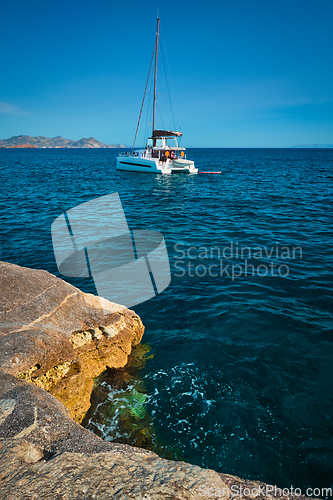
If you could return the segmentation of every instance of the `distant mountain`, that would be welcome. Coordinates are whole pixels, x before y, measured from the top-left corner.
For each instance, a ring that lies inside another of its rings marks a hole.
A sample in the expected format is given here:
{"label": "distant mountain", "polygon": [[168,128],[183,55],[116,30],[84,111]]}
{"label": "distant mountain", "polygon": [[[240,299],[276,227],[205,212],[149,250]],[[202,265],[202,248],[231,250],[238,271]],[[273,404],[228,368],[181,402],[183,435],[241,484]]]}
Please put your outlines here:
{"label": "distant mountain", "polygon": [[108,148],[123,147],[125,146],[117,145],[107,145],[103,143],[98,141],[92,137],[88,138],[83,138],[78,141],[72,143],[72,145],[67,147],[78,148]]}
{"label": "distant mountain", "polygon": [[292,146],[292,148],[333,148],[333,145],[325,144],[312,144],[310,145],[302,145]]}
{"label": "distant mountain", "polygon": [[124,148],[125,146],[118,144],[108,145],[98,141],[92,137],[88,138],[83,138],[78,141],[69,140],[59,136],[52,138],[41,136],[33,137],[26,135],[21,135],[19,136],[14,136],[8,139],[0,140],[0,147],[4,148],[8,148],[20,146],[34,146],[37,148]]}

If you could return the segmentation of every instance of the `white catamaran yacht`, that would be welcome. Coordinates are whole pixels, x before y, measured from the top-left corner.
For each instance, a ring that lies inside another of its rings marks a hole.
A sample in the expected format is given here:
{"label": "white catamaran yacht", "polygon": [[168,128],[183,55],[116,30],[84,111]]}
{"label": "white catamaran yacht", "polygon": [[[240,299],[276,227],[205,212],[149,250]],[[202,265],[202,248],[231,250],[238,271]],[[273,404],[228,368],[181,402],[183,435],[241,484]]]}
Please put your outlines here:
{"label": "white catamaran yacht", "polygon": [[123,154],[119,155],[117,159],[117,170],[168,174],[175,173],[197,173],[198,169],[194,165],[193,161],[186,159],[185,148],[179,146],[177,139],[182,136],[182,132],[165,130],[155,130],[155,123],[156,92],[157,74],[157,64],[159,40],[159,24],[160,20],[158,17],[157,22],[157,32],[152,61],[155,55],[155,68],[154,81],[153,104],[152,135],[148,139],[145,148],[134,152],[134,148],[139,126],[146,93],[150,74],[150,69],[148,76],[146,87],[141,108],[136,132],[134,142],[131,153]]}

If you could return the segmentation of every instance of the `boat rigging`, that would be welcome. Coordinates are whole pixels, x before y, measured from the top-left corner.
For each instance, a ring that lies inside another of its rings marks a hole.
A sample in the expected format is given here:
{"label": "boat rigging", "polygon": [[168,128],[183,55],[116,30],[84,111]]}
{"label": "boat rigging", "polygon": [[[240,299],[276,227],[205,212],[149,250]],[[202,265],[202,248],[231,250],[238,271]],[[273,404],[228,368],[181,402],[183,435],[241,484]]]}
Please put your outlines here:
{"label": "boat rigging", "polygon": [[[155,43],[149,70],[142,103],[132,149],[131,153],[121,154],[117,157],[117,161],[116,166],[117,170],[168,174],[175,173],[189,173],[193,174],[199,171],[195,167],[194,162],[186,158],[186,149],[178,145],[178,138],[182,136],[182,132],[166,130],[155,129],[157,84],[157,67],[159,47],[159,36],[160,18],[157,18],[157,27]],[[140,151],[134,151],[137,136],[151,72],[154,60],[154,86],[153,99],[152,122],[152,132],[146,143],[145,148]]]}

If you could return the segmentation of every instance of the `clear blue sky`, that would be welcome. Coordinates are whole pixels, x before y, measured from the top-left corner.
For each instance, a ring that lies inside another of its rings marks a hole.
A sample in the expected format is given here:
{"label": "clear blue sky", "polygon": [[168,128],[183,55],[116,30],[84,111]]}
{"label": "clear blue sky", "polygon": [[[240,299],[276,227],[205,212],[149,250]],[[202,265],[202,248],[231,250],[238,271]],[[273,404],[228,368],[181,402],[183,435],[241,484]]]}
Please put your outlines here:
{"label": "clear blue sky", "polygon": [[0,139],[23,134],[67,137],[75,140],[90,136],[107,143],[132,144],[155,37],[157,7],[161,18],[161,30],[171,71],[177,111],[184,135],[183,144],[189,147],[280,147],[313,143],[333,144],[333,0],[291,0],[149,1],[62,1],[12,0],[2,2],[0,25],[1,59],[0,98]]}

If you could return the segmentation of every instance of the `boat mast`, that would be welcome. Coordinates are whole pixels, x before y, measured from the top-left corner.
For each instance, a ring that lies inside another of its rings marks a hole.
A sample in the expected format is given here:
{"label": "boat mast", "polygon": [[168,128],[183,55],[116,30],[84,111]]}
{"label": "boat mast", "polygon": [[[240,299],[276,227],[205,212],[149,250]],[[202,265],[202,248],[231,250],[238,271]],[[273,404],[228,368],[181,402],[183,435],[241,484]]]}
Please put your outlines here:
{"label": "boat mast", "polygon": [[155,126],[155,115],[156,97],[156,93],[157,73],[157,67],[158,53],[159,33],[159,28],[160,18],[157,18],[157,24],[156,41],[155,48],[156,46],[155,55],[155,66],[154,85],[154,92],[153,111],[153,132],[154,134]]}
{"label": "boat mast", "polygon": [[156,43],[155,43],[153,52],[150,64],[146,85],[142,102],[140,112],[137,126],[134,140],[131,154],[133,155],[135,144],[139,127],[142,113],[143,108],[145,100],[146,93],[150,77],[151,70],[154,58],[155,51],[156,47]]}

